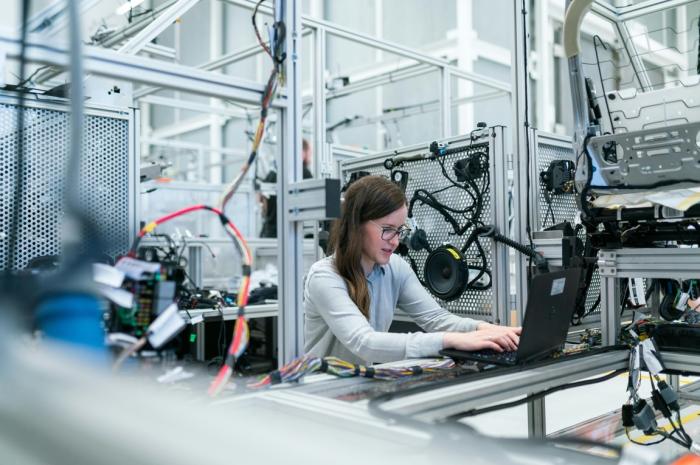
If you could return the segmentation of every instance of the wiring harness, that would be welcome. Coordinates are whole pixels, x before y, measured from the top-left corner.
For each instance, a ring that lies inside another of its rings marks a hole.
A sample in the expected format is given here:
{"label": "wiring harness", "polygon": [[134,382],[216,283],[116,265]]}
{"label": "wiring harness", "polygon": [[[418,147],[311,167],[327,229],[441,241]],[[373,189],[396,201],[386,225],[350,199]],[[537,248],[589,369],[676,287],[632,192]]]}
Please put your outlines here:
{"label": "wiring harness", "polygon": [[[231,238],[242,257],[242,278],[237,298],[238,313],[234,328],[233,339],[227,351],[224,363],[212,383],[208,391],[209,395],[216,396],[223,388],[233,372],[236,360],[245,352],[249,339],[249,329],[245,314],[245,309],[248,303],[250,284],[250,277],[252,269],[252,254],[242,234],[226,215],[219,209],[204,205],[193,205],[164,216],[149,223],[140,230],[127,256],[135,257],[140,242],[145,235],[154,231],[157,226],[189,213],[202,210],[212,212],[218,216],[227,235]],[[139,347],[126,349],[132,351],[125,356],[136,351]],[[120,355],[119,362],[124,359]]]}
{"label": "wiring harness", "polygon": [[[427,159],[436,161],[439,165],[442,176],[447,181],[447,185],[435,190],[416,189],[408,203],[408,220],[414,222],[414,213],[419,206],[426,206],[436,211],[452,228],[451,234],[459,237],[463,236],[470,230],[483,225],[481,218],[484,210],[486,199],[490,189],[490,176],[487,144],[473,145],[478,138],[475,133],[483,128],[479,128],[470,135],[470,144],[466,147],[458,147],[450,148],[445,144],[434,142],[429,147],[430,154],[420,156],[389,164],[388,167],[401,166],[404,162]],[[471,289],[484,290],[490,288],[491,274],[488,265],[488,258],[480,240],[470,242],[460,249],[465,256],[473,244],[479,262],[478,266],[470,263],[469,268],[476,270],[479,274],[468,280],[463,290]],[[433,250],[428,241],[425,231],[419,228],[414,228],[415,232],[411,237],[408,245],[403,252],[424,287],[426,283],[421,280],[414,257],[409,253],[409,249],[416,251],[425,250],[430,254]],[[439,195],[454,190],[460,191],[466,194],[468,202],[463,208],[455,208],[440,200]],[[445,159],[449,155],[465,153],[464,157],[454,162],[452,169],[454,176],[449,173]],[[482,278],[485,274],[489,277],[487,286],[482,283]]]}
{"label": "wiring harness", "polygon": [[357,376],[387,380],[407,377],[446,370],[456,367],[455,363],[450,359],[441,359],[409,367],[372,367],[355,364],[332,357],[319,358],[309,355],[305,355],[270,373],[257,382],[249,384],[248,388],[257,389],[284,383],[294,382],[311,373],[325,373],[344,378]]}
{"label": "wiring harness", "polygon": [[283,83],[283,65],[286,57],[283,51],[286,30],[284,22],[280,21],[275,22],[271,29],[270,46],[263,41],[257,26],[256,19],[258,9],[264,0],[259,0],[256,5],[252,17],[252,23],[258,42],[273,61],[273,68],[271,72],[261,99],[260,115],[256,131],[255,131],[249,156],[234,179],[227,187],[220,199],[220,210],[225,211],[226,206],[237,190],[256,159],[263,137],[270,104],[274,97],[279,82]]}
{"label": "wiring harness", "polygon": [[[633,329],[630,333],[637,343],[631,347],[629,360],[628,399],[622,407],[622,423],[626,435],[630,442],[640,445],[648,446],[660,443],[668,439],[685,448],[697,451],[697,447],[683,426],[677,394],[659,375],[663,369],[663,363],[652,338],[638,339]],[[639,390],[641,383],[641,371],[644,367],[650,374],[651,397],[648,401],[640,397]],[[641,430],[646,436],[659,439],[648,442],[641,442],[632,438],[629,433],[635,429]],[[668,421],[668,427],[658,427],[655,410],[661,413]]]}

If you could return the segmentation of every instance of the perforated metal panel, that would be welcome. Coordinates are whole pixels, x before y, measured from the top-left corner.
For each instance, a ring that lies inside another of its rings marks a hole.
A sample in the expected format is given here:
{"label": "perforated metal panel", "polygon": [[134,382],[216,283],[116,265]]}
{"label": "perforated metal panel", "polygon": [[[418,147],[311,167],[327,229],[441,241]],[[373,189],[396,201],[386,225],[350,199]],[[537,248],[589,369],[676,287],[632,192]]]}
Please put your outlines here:
{"label": "perforated metal panel", "polygon": [[[53,101],[49,103],[28,102],[24,114],[24,145],[25,161],[21,174],[24,184],[18,230],[17,254],[12,264],[15,269],[24,268],[33,258],[61,254],[61,221],[63,214],[63,194],[69,135],[69,116],[64,105]],[[134,154],[130,140],[130,129],[133,125],[133,113],[101,110],[87,110],[83,130],[84,138],[80,180],[80,199],[87,214],[93,219],[106,246],[104,252],[112,257],[127,251],[134,227],[133,159]],[[16,180],[14,167],[17,155],[17,128],[18,108],[12,96],[0,95],[0,173],[2,177],[0,211],[0,229],[3,239],[0,243],[0,267],[4,267],[8,251],[8,238],[13,209],[16,201],[14,193]]]}
{"label": "perforated metal panel", "polygon": [[[500,231],[505,231],[506,212],[503,162],[505,158],[502,145],[502,128],[486,130],[473,142],[466,138],[451,140],[450,147],[464,147],[463,151],[445,157],[445,166],[450,174],[454,162],[475,152],[485,152],[488,156],[490,185],[483,198],[483,209],[479,219],[483,224],[496,224]],[[468,290],[458,299],[448,302],[435,298],[444,307],[453,313],[478,319],[498,319],[505,322],[507,295],[507,254],[500,243],[494,248],[492,240],[481,240],[489,267],[492,273],[492,288],[485,290]],[[416,206],[412,213],[420,228],[424,229],[433,248],[445,243],[461,248],[472,229],[468,230],[463,236],[456,236],[451,225],[435,210],[427,206]],[[449,182],[442,174],[440,164],[434,160],[422,160],[407,163],[399,169],[409,172],[409,179],[406,190],[408,201],[417,189],[432,191],[448,186]],[[389,176],[391,172],[382,166],[382,162],[389,157],[395,156],[396,152],[392,151],[360,159],[341,163],[341,177],[345,183],[353,172],[364,171],[374,174]],[[442,203],[454,208],[464,208],[474,202],[464,190],[453,188],[436,195]],[[428,251],[409,251],[415,262],[419,277],[423,278],[423,270]],[[416,149],[401,151],[401,155],[415,153],[428,153],[427,143]],[[472,246],[465,255],[470,262],[478,260],[478,252]],[[502,192],[503,198],[496,201],[495,192]],[[502,210],[497,207],[498,203],[502,204]]]}
{"label": "perforated metal panel", "polygon": [[[551,197],[551,211],[547,203],[544,186],[540,181],[539,174],[547,169],[552,161],[559,160],[566,160],[575,161],[574,150],[570,138],[547,134],[540,131],[532,131],[532,141],[536,148],[533,167],[534,169],[531,173],[531,192],[537,192],[536,203],[534,208],[535,214],[532,219],[532,231],[539,231],[558,223],[568,221],[573,223],[578,211],[574,194],[559,194]],[[595,270],[586,297],[586,310],[591,309],[595,304],[600,294],[600,276],[598,270]],[[600,310],[596,309],[585,320],[586,322],[599,318]],[[580,239],[585,240],[585,233],[581,230]],[[552,222],[552,212],[554,217]]]}

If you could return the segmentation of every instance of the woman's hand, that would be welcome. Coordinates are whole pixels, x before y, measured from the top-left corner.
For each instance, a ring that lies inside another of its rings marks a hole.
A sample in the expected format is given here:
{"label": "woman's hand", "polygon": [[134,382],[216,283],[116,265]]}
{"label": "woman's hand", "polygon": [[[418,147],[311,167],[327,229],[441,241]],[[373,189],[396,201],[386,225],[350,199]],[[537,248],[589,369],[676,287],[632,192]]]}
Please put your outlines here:
{"label": "woman's hand", "polygon": [[443,348],[449,348],[467,351],[473,351],[485,349],[490,349],[499,352],[516,350],[519,340],[520,328],[506,327],[491,325],[482,328],[481,324],[476,331],[461,333],[449,332],[445,334],[443,341]]}
{"label": "woman's hand", "polygon": [[484,322],[477,325],[477,331],[492,334],[497,341],[504,341],[502,345],[506,350],[510,350],[512,351],[517,350],[522,329],[521,327],[512,327],[495,325]]}

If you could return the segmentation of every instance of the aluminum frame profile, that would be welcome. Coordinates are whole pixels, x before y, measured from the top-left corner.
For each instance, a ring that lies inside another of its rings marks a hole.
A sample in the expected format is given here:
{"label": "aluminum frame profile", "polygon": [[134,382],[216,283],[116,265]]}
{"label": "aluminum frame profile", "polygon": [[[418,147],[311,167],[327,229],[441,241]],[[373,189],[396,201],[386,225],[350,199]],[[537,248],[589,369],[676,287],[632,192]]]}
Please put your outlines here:
{"label": "aluminum frame profile", "polygon": [[630,278],[647,277],[665,279],[694,279],[700,276],[700,248],[672,248],[668,249],[658,248],[624,248],[613,250],[601,250],[599,254],[598,263],[601,275],[607,278]]}
{"label": "aluminum frame profile", "polygon": [[643,249],[624,248],[613,250],[600,250],[598,264],[601,277],[601,319],[603,343],[607,345],[616,345],[620,327],[619,304],[621,297],[617,279],[622,278],[695,279],[700,275],[700,248],[651,248]]}
{"label": "aluminum frame profile", "polygon": [[627,351],[620,350],[599,354],[595,354],[571,360],[564,360],[548,365],[507,373],[497,373],[485,378],[457,383],[410,395],[405,395],[382,403],[382,409],[389,413],[409,415],[418,420],[429,421],[438,421],[448,416],[505,400],[535,393],[607,372],[627,367],[629,355]]}
{"label": "aluminum frame profile", "polygon": [[[83,48],[85,73],[128,80],[213,97],[224,98],[257,105],[264,90],[264,85],[207,71],[195,70],[190,67],[161,61],[144,57],[127,55],[96,47],[87,46]],[[70,51],[64,46],[55,46],[42,43],[38,37],[32,36],[27,43],[27,61],[66,68],[70,61]],[[20,53],[20,39],[0,34],[0,50],[6,51],[7,57],[17,59]],[[286,98],[277,98],[270,103],[273,108],[286,108]]]}
{"label": "aluminum frame profile", "polygon": [[[514,184],[515,196],[515,202],[518,206],[517,227],[521,244],[529,243],[526,227],[528,226],[527,212],[529,207],[530,217],[530,229],[531,233],[538,231],[536,219],[540,214],[539,195],[538,151],[541,144],[551,145],[568,149],[572,147],[571,138],[553,134],[530,128],[528,133],[529,151],[521,151],[522,156],[517,158],[514,170],[518,174]],[[517,270],[519,288],[517,289],[516,302],[519,317],[519,321],[523,321],[526,303],[528,298],[527,259],[521,254],[516,254]],[[561,267],[561,239],[558,240],[559,247],[556,251],[556,240],[548,239],[536,239],[532,237],[538,251],[544,251],[546,259],[554,259],[553,265]],[[528,153],[530,157],[529,163],[522,158]],[[529,179],[530,191],[528,191],[526,179]]]}
{"label": "aluminum frame profile", "polygon": [[303,255],[303,223],[293,217],[290,207],[293,203],[288,193],[294,184],[303,180],[301,157],[288,155],[301,153],[302,145],[302,126],[301,122],[302,106],[301,83],[302,79],[301,58],[303,49],[302,45],[301,0],[275,0],[277,19],[283,20],[286,26],[286,39],[284,43],[284,71],[287,93],[286,97],[288,105],[286,111],[282,112],[280,125],[283,129],[281,140],[283,148],[277,177],[279,193],[277,205],[277,227],[279,242],[279,254],[278,263],[279,279],[278,294],[281,304],[278,320],[278,360],[280,364],[287,363],[303,354],[303,335],[304,317],[302,296],[304,284]]}
{"label": "aluminum frame profile", "polygon": [[166,29],[176,20],[197,4],[201,0],[179,0],[173,5],[167,9],[134,36],[127,40],[128,41],[116,50],[120,53],[129,54],[133,55],[139,52],[149,43]]}
{"label": "aluminum frame profile", "polygon": [[326,179],[304,180],[290,185],[288,191],[284,194],[290,197],[287,207],[290,219],[294,221],[320,221],[340,217],[340,181],[336,179],[324,178]]}
{"label": "aluminum frame profile", "polygon": [[[465,71],[451,64],[445,60],[421,53],[411,48],[363,34],[327,21],[322,20],[306,15],[302,15],[302,25],[309,28],[326,30],[327,34],[384,51],[438,67],[448,69],[451,74],[491,88],[511,92],[509,85],[495,79]],[[244,0],[221,0],[227,3],[250,9],[255,8],[255,2]],[[271,8],[266,5],[261,5],[258,11],[271,15]]]}
{"label": "aluminum frame profile", "polygon": [[[386,401],[381,406],[382,410],[393,414],[410,415],[413,419],[432,422],[439,421],[451,415],[507,400],[535,393],[615,370],[626,368],[629,362],[629,352],[625,350],[615,350],[605,353],[598,353],[570,360],[562,360],[552,364],[508,373],[495,373],[489,377],[473,380],[466,379],[461,383],[456,383]],[[700,374],[700,359],[696,354],[678,353],[663,351],[661,355],[666,369],[675,371]],[[533,407],[529,416],[529,430],[531,434],[544,429],[545,398],[542,403]]]}

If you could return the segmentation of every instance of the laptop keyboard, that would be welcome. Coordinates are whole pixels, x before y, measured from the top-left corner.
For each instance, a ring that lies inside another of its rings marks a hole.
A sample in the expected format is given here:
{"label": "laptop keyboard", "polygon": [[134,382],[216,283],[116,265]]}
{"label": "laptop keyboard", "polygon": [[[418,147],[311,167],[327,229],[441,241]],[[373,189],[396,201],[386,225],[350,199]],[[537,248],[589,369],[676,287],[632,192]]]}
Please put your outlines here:
{"label": "laptop keyboard", "polygon": [[482,358],[486,360],[500,361],[505,363],[514,364],[517,359],[517,351],[510,351],[498,352],[491,349],[485,349],[483,350],[471,352],[472,355],[476,357]]}

